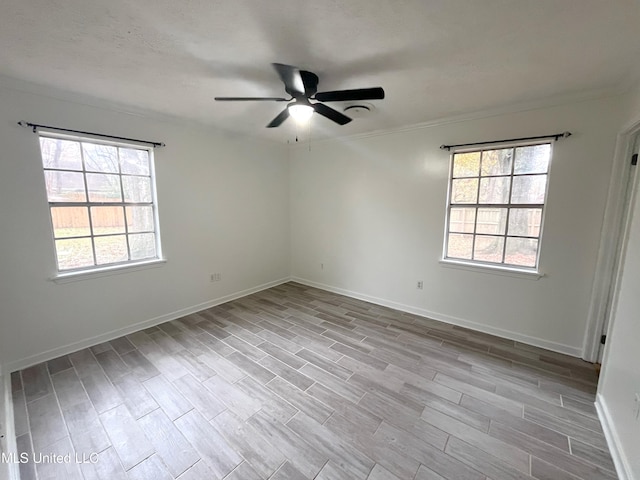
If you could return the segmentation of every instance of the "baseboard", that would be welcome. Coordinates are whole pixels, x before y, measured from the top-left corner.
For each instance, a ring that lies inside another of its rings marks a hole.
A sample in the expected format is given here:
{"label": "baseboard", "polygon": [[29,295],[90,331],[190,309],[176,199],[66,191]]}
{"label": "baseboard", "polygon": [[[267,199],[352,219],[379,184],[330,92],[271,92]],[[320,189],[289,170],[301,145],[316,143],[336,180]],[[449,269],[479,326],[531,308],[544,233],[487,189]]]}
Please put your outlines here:
{"label": "baseboard", "polygon": [[264,290],[291,281],[288,277],[260,285],[182,309],[105,333],[40,353],[5,364],[2,370],[7,376],[12,372],[26,368],[91,346],[118,338],[125,335],[191,314]]}
{"label": "baseboard", "polygon": [[360,293],[324,284],[297,277],[292,277],[291,281],[365,301],[409,313],[482,332],[534,346],[576,357],[581,357],[583,349],[526,335],[490,326],[476,322],[412,306],[399,303],[389,300]]}
{"label": "baseboard", "polygon": [[576,357],[581,357],[582,349],[525,335],[510,331],[485,325],[480,323],[443,314],[377,297],[372,296],[316,282],[298,277],[287,277],[250,288],[137,323],[96,336],[72,343],[34,355],[10,362],[2,366],[0,374],[7,376],[12,372],[46,361],[147,328],[191,314],[224,303],[291,281],[387,307],[429,318],[451,324],[490,334]]}
{"label": "baseboard", "polygon": [[[0,440],[1,446],[0,451],[4,452],[7,456],[4,458],[18,458],[15,430],[12,393],[10,374],[0,377],[2,392],[2,417],[0,435],[4,435]],[[20,480],[19,465],[17,462],[0,462],[0,479],[15,480]]]}
{"label": "baseboard", "polygon": [[603,396],[597,393],[595,405],[612,458],[614,463],[619,480],[633,480],[630,464],[621,447],[621,443],[614,424]]}

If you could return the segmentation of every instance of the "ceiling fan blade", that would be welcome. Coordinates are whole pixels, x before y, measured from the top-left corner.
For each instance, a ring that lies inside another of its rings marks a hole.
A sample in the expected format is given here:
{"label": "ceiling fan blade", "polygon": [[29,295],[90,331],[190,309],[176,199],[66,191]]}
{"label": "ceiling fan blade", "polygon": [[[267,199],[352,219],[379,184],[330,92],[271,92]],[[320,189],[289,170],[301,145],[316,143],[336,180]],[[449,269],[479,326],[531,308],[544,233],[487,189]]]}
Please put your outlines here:
{"label": "ceiling fan blade", "polygon": [[289,116],[289,112],[288,108],[285,108],[282,112],[271,121],[267,126],[267,128],[272,128],[277,127],[283,123]]}
{"label": "ceiling fan blade", "polygon": [[345,115],[330,107],[320,103],[317,103],[312,105],[316,113],[317,113],[341,125],[344,125],[352,121],[352,119]]}
{"label": "ceiling fan blade", "polygon": [[312,72],[301,70],[300,73],[304,85],[305,93],[305,97],[310,97],[316,93],[319,80],[318,76]]}
{"label": "ceiling fan blade", "polygon": [[285,64],[271,63],[279,75],[285,86],[285,91],[294,97],[306,94],[305,93],[305,86],[299,68]]}
{"label": "ceiling fan blade", "polygon": [[289,100],[281,97],[215,97],[214,99],[217,101],[274,101],[276,102],[287,101]]}
{"label": "ceiling fan blade", "polygon": [[381,87],[375,87],[373,88],[356,89],[348,90],[343,90],[324,92],[320,92],[315,95],[315,99],[322,102],[341,101],[368,100],[384,99],[385,95],[384,89]]}

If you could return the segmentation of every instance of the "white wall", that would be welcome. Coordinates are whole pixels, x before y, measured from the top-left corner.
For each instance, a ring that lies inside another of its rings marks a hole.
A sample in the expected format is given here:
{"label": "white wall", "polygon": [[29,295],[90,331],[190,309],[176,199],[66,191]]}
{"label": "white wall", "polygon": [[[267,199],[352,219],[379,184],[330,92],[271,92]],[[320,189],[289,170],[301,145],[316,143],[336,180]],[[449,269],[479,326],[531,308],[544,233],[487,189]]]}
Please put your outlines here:
{"label": "white wall", "polygon": [[[13,416],[7,414],[7,403],[10,398],[5,387],[6,382],[5,379],[7,377],[0,375],[0,454],[7,454],[9,450],[7,443],[9,435],[14,434],[13,429],[8,428],[11,423],[13,423]],[[9,479],[9,462],[0,462],[0,479]]]}
{"label": "white wall", "polygon": [[[146,321],[287,278],[289,273],[288,165],[284,146],[242,138],[229,138],[219,132],[67,101],[40,94],[27,93],[0,82],[0,362],[9,370],[64,352],[65,347]],[[168,146],[156,150],[155,157],[162,243],[167,263],[157,268],[62,284],[48,280],[55,272],[54,253],[37,136],[15,124],[18,120],[165,142]],[[209,273],[222,273],[222,282],[210,283]]]}
{"label": "white wall", "polygon": [[[609,442],[621,479],[640,479],[640,418],[636,414],[636,409],[640,408],[640,404],[636,405],[635,396],[640,394],[640,298],[638,294],[640,287],[640,175],[636,175],[635,198],[632,207],[631,218],[626,235],[625,253],[621,265],[621,276],[608,334],[599,386],[597,403]],[[636,130],[640,129],[640,87],[628,96],[626,104],[629,108],[629,123]]]}
{"label": "white wall", "polygon": [[[325,286],[412,311],[579,356],[581,351],[615,141],[623,110],[621,98],[609,98],[379,135],[327,141],[291,149],[291,184],[292,276],[303,282]],[[438,263],[442,253],[449,158],[449,153],[439,149],[439,145],[548,134],[570,130],[574,136],[555,144],[539,268],[547,275],[537,281],[446,267]],[[424,280],[424,290],[416,290],[417,280]]]}

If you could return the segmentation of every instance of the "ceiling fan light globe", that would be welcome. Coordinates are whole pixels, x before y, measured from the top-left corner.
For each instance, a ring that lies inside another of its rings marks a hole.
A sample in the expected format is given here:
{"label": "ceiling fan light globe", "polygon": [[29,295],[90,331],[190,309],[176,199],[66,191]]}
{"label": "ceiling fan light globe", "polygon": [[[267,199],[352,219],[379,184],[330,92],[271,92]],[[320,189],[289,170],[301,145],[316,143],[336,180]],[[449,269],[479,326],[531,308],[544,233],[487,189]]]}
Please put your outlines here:
{"label": "ceiling fan light globe", "polygon": [[309,105],[299,104],[289,105],[288,109],[291,116],[296,122],[300,123],[304,123],[308,121],[311,117],[314,111],[313,107]]}

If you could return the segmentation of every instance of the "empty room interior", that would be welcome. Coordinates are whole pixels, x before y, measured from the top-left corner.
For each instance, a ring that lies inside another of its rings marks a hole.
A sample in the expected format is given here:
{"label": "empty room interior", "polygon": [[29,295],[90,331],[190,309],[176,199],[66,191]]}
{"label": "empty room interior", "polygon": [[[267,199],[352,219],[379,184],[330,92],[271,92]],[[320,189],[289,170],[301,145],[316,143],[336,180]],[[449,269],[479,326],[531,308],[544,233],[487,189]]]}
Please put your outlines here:
{"label": "empty room interior", "polygon": [[254,480],[640,480],[640,253],[640,200],[636,162],[640,146],[640,4],[635,0],[422,0],[136,1],[22,1],[3,4],[0,32],[0,479]]}

